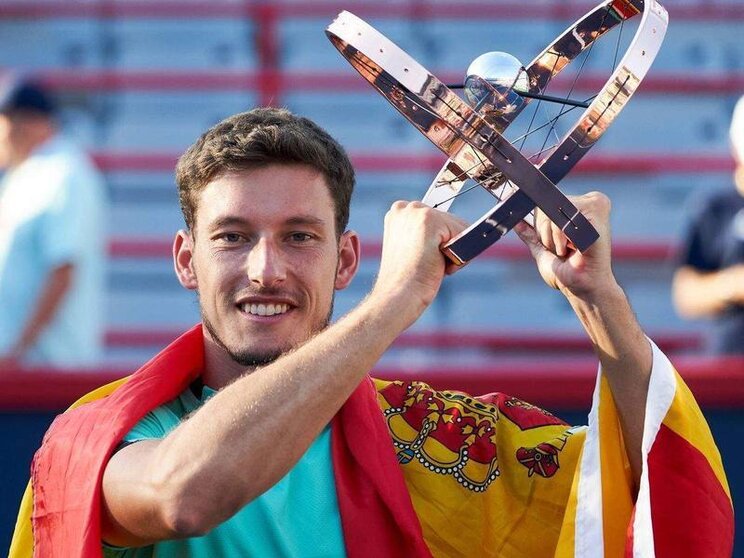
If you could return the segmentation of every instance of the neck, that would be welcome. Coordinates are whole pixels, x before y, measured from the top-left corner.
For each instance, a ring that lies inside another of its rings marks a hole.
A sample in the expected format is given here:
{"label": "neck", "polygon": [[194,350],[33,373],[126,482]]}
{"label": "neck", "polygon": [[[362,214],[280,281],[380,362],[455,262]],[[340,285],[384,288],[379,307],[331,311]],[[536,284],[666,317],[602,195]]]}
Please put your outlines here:
{"label": "neck", "polygon": [[223,388],[239,378],[254,371],[256,367],[248,367],[235,362],[230,356],[225,349],[212,339],[205,329],[204,341],[205,347],[205,368],[202,378],[204,384],[215,390],[218,390]]}

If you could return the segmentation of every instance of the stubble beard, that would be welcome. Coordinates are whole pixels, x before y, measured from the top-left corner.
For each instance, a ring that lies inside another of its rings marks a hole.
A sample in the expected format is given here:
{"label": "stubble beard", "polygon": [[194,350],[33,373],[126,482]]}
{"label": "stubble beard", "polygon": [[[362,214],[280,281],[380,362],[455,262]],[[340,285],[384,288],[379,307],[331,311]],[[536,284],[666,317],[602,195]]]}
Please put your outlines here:
{"label": "stubble beard", "polygon": [[322,331],[330,324],[333,313],[335,298],[335,293],[331,299],[331,303],[329,311],[327,315],[318,326],[312,328],[308,337],[291,346],[282,349],[278,349],[271,351],[260,351],[245,349],[244,350],[228,347],[218,333],[216,329],[207,316],[200,305],[200,310],[202,322],[204,326],[216,344],[235,362],[242,366],[249,367],[258,367],[267,365],[272,363],[285,354],[297,348]]}

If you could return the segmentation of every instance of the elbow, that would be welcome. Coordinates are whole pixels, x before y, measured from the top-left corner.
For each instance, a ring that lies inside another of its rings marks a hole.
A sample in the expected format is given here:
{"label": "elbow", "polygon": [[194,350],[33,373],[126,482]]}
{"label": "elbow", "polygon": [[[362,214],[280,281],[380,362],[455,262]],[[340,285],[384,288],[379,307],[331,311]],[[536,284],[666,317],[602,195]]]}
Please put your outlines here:
{"label": "elbow", "polygon": [[204,484],[199,482],[200,486],[186,485],[161,492],[169,495],[161,500],[160,513],[162,522],[169,534],[169,538],[179,539],[203,536],[235,514],[242,507],[233,494],[226,496],[218,491],[203,489]]}
{"label": "elbow", "polygon": [[216,525],[209,521],[208,516],[199,509],[192,506],[188,506],[185,502],[182,504],[169,502],[162,507],[161,514],[161,522],[166,528],[169,534],[169,538],[179,539],[204,536]]}
{"label": "elbow", "polygon": [[203,536],[234,515],[259,494],[254,491],[254,482],[248,482],[244,477],[236,478],[228,473],[216,472],[213,468],[170,457],[166,451],[153,460],[157,464],[148,474],[151,495],[157,506],[158,519],[170,538],[180,539]]}

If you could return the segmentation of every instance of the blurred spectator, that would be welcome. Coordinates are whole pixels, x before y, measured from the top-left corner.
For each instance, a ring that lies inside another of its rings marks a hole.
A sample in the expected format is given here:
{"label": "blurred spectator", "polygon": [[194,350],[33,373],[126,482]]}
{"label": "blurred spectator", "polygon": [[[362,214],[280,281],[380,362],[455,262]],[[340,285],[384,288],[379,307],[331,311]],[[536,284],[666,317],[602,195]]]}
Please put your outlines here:
{"label": "blurred spectator", "polygon": [[733,116],[730,131],[732,149],[736,164],[734,178],[735,188],[710,193],[700,202],[695,204],[679,257],[679,267],[675,274],[673,282],[674,305],[682,316],[692,318],[709,317],[715,319],[711,350],[717,354],[744,354],[744,96],[737,103]]}
{"label": "blurred spectator", "polygon": [[0,184],[0,372],[12,366],[45,365],[58,367],[83,366],[97,362],[102,356],[103,326],[102,305],[104,293],[105,239],[104,230],[105,193],[102,178],[84,153],[59,133],[53,101],[41,87],[30,82],[14,81],[0,85],[0,166],[5,172]]}

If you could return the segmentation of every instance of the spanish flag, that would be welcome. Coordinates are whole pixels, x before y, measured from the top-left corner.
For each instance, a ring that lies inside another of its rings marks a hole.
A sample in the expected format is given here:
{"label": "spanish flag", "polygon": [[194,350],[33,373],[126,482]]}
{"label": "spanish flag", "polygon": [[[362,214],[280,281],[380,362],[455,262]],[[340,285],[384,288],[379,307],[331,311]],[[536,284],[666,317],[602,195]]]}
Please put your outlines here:
{"label": "spanish flag", "polygon": [[[572,428],[545,411],[502,393],[478,397],[451,391],[437,391],[420,382],[364,380],[333,419],[332,456],[346,550],[349,557],[527,557],[531,556],[620,557],[728,557],[733,545],[733,510],[726,480],[712,436],[691,394],[662,353],[654,347],[654,364],[646,411],[642,484],[636,498],[611,393],[600,371],[588,427]],[[105,464],[119,441],[145,413],[183,392],[203,368],[203,339],[200,325],[189,331],[133,375],[88,394],[53,423],[33,461],[31,481],[23,500],[10,552],[11,557],[101,557],[100,513],[101,509],[100,484]]]}
{"label": "spanish flag", "polygon": [[560,541],[555,555],[563,557],[623,556],[637,558],[685,558],[689,557],[728,558],[733,554],[734,520],[732,500],[720,457],[709,428],[692,394],[664,354],[652,343],[654,357],[646,408],[642,450],[643,467],[638,494],[634,501],[629,470],[623,448],[619,421],[607,381],[600,373],[596,385],[586,438],[568,504]]}

